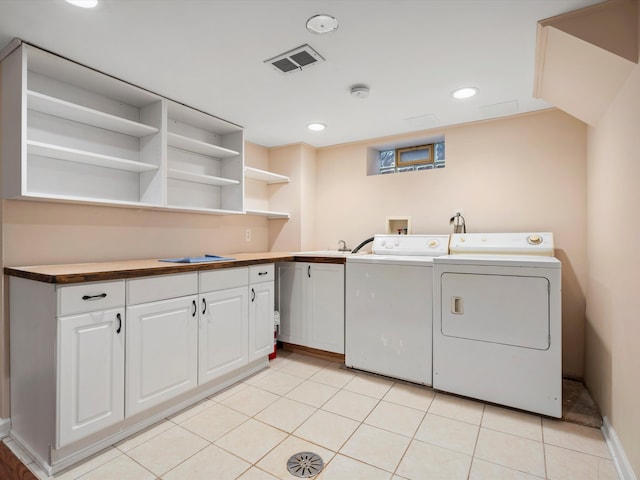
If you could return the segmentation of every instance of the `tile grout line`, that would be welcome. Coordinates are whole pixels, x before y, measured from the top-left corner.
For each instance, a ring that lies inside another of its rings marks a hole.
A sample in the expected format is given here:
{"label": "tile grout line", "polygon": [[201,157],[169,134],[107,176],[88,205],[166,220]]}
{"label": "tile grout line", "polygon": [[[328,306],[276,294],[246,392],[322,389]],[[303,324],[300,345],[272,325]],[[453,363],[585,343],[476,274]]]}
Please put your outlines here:
{"label": "tile grout line", "polygon": [[431,400],[426,410],[425,410],[421,420],[415,430],[412,437],[410,437],[409,441],[401,456],[392,473],[392,479],[394,475],[395,476],[400,476],[397,472],[408,451],[415,439],[415,436],[425,420],[429,410],[435,398],[435,394]]}
{"label": "tile grout line", "polygon": [[542,417],[540,417],[541,438],[543,450],[544,470],[544,478],[548,480],[549,472],[548,474],[547,459],[547,446],[545,441],[544,422]]}
{"label": "tile grout line", "polygon": [[480,421],[478,426],[478,430],[476,435],[476,439],[471,457],[471,461],[469,466],[469,470],[467,474],[467,479],[470,479],[471,473],[476,455],[476,451],[478,446],[479,438],[483,424],[484,418],[486,411],[486,404],[483,404],[482,412],[480,417]]}

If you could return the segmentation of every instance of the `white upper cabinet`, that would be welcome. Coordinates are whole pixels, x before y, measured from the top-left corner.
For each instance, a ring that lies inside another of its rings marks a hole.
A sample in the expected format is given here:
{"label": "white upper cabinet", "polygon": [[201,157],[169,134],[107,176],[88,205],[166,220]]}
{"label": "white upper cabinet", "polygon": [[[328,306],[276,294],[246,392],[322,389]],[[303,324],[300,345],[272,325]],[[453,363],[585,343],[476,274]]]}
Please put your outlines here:
{"label": "white upper cabinet", "polygon": [[2,62],[2,145],[4,197],[175,209],[216,213],[243,213],[243,133],[240,127],[193,109],[168,100],[145,90],[29,45],[23,43]]}

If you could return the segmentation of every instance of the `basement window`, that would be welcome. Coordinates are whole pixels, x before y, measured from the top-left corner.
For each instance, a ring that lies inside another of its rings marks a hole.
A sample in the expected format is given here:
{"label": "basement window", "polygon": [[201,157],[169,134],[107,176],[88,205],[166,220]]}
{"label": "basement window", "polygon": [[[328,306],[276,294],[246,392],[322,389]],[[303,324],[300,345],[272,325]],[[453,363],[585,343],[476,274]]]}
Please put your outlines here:
{"label": "basement window", "polygon": [[372,173],[370,170],[369,174],[387,174],[394,173],[409,172],[439,168],[444,168],[445,164],[445,142],[440,142],[400,148],[377,150],[377,163]]}

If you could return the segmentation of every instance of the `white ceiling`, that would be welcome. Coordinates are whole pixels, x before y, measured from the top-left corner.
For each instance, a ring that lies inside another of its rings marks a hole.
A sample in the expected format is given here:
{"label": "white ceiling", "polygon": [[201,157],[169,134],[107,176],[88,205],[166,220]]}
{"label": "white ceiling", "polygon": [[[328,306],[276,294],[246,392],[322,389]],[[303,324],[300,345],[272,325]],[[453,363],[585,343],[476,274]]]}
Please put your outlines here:
{"label": "white ceiling", "polygon": [[[245,139],[267,147],[303,141],[317,147],[536,110],[549,106],[543,101],[532,97],[534,70],[536,21],[600,2],[595,0],[100,0],[100,7],[90,10],[74,7],[61,0],[0,0],[0,49],[16,37],[245,127]],[[327,60],[320,64],[289,75],[280,74],[263,61],[307,43]],[[335,16],[340,23],[337,31],[324,35],[312,34],[305,29],[306,19],[319,12]],[[467,101],[454,100],[449,93],[459,86],[476,86],[480,94]],[[367,99],[352,99],[349,92],[353,84],[366,84],[372,91]],[[329,127],[323,132],[309,132],[305,126],[311,122],[325,122]]]}

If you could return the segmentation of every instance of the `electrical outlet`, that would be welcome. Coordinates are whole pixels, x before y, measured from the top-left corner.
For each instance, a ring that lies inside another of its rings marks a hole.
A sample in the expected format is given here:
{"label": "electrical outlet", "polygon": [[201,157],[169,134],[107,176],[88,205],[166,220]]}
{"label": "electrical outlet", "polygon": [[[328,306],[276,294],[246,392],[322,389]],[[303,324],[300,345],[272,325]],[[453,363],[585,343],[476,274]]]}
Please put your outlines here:
{"label": "electrical outlet", "polygon": [[245,232],[245,238],[246,242],[250,242],[252,238],[252,233],[251,229],[246,229]]}

